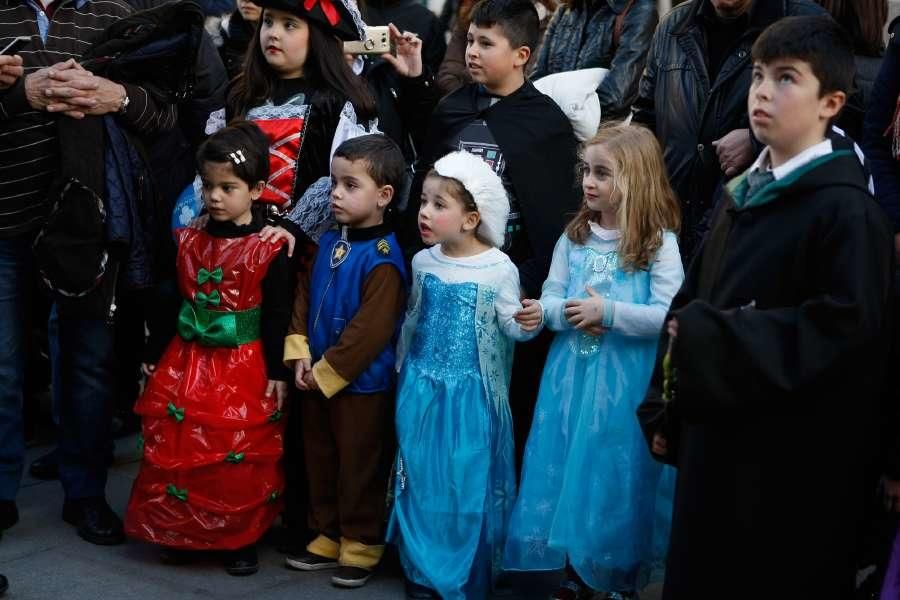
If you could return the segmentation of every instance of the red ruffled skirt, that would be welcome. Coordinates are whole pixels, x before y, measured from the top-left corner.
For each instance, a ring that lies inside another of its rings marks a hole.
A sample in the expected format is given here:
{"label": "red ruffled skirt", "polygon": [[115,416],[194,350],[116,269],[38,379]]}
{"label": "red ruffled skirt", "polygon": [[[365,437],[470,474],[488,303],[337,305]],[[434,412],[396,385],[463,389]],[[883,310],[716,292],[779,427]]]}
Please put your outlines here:
{"label": "red ruffled skirt", "polygon": [[203,550],[230,550],[253,544],[264,534],[280,511],[284,480],[282,465],[284,417],[277,409],[277,396],[265,397],[267,377],[260,340],[230,348],[208,347],[175,338],[167,349],[134,410],[142,416],[143,464],[132,490],[125,521],[126,533],[131,537],[170,547]]}

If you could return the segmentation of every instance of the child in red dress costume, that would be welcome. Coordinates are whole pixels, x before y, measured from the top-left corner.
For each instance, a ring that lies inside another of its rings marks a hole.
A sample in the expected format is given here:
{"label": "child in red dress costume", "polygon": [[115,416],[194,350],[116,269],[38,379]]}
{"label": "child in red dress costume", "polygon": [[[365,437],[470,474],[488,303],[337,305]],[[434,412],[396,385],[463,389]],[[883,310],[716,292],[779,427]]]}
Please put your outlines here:
{"label": "child in red dress costume", "polygon": [[189,558],[185,550],[226,550],[226,570],[233,575],[249,575],[259,570],[255,545],[281,510],[284,476],[280,464],[283,445],[283,405],[289,373],[281,363],[282,344],[290,316],[288,265],[281,243],[263,242],[258,236],[265,219],[250,207],[261,194],[268,174],[267,140],[256,125],[245,121],[220,130],[200,147],[198,155],[205,205],[210,218],[204,228],[178,230],[178,286],[184,300],[177,318],[177,333],[157,363],[145,365],[148,383],[134,410],[143,418],[143,464],[132,491],[126,517],[126,534],[165,547],[164,560]]}

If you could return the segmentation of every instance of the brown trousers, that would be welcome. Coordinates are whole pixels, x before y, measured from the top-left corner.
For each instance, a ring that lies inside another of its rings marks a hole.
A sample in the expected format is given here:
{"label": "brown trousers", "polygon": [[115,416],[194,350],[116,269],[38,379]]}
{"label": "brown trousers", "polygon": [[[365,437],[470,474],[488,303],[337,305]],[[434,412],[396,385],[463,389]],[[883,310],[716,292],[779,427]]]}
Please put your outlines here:
{"label": "brown trousers", "polygon": [[309,488],[309,523],[312,530],[335,541],[345,538],[371,546],[383,543],[387,485],[396,447],[394,431],[394,392],[358,395],[340,393],[328,400],[319,392],[304,394],[301,402],[305,457]]}

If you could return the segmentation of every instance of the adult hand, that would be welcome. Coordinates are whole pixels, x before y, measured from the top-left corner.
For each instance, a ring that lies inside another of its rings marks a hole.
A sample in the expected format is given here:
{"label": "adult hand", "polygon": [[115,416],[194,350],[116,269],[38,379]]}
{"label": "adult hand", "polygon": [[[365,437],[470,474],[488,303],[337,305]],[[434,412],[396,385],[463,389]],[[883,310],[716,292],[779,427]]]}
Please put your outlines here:
{"label": "adult hand", "polygon": [[[83,67],[73,59],[68,60],[36,71],[27,75],[24,80],[26,98],[30,106],[36,110],[45,110],[54,100],[45,93],[54,83],[54,78],[68,71],[84,71]],[[79,85],[93,86],[93,82],[79,82]]]}
{"label": "adult hand", "polygon": [[580,299],[568,300],[565,304],[564,314],[567,321],[576,329],[583,330],[591,326],[599,325],[602,323],[603,311],[603,298],[595,291],[590,286],[586,286],[586,290],[589,295],[587,299]]}
{"label": "adult hand", "polygon": [[422,40],[414,33],[406,31],[401,33],[397,27],[391,23],[389,29],[391,40],[394,44],[396,55],[388,53],[381,55],[383,59],[390,63],[400,76],[411,78],[419,77],[423,72],[422,49]]}
{"label": "adult hand", "polygon": [[22,64],[22,58],[18,55],[9,56],[5,55],[0,55],[0,90],[4,90],[13,86],[19,78],[23,75],[24,71]]}
{"label": "adult hand", "polygon": [[63,112],[75,118],[82,118],[86,115],[93,115],[97,116],[118,112],[121,108],[127,93],[124,86],[102,77],[96,76],[88,71],[82,69],[58,72],[51,75],[52,84],[44,93],[54,101],[46,107],[49,112]]}
{"label": "adult hand", "polygon": [[718,140],[713,142],[722,169],[726,176],[730,177],[736,175],[753,161],[754,156],[749,129],[737,129],[730,132]]}

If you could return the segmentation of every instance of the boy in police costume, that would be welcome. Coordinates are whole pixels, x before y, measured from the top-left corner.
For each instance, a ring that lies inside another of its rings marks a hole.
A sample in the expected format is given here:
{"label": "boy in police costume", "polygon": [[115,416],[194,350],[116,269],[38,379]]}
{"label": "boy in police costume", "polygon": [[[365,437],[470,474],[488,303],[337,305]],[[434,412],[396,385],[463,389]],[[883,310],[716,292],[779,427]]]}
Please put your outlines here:
{"label": "boy in police costume", "polygon": [[383,217],[403,178],[404,158],[395,143],[383,135],[368,135],[346,141],[336,150],[332,162],[332,209],[339,228],[322,235],[312,272],[299,278],[291,325],[285,343],[284,363],[294,368],[296,386],[304,392],[301,402],[305,457],[310,493],[310,528],[318,535],[300,556],[287,557],[287,566],[301,570],[337,569],[331,581],[342,588],[364,586],[381,557],[386,488],[394,450],[391,433],[393,420],[395,342],[406,304],[406,275],[399,244]]}

